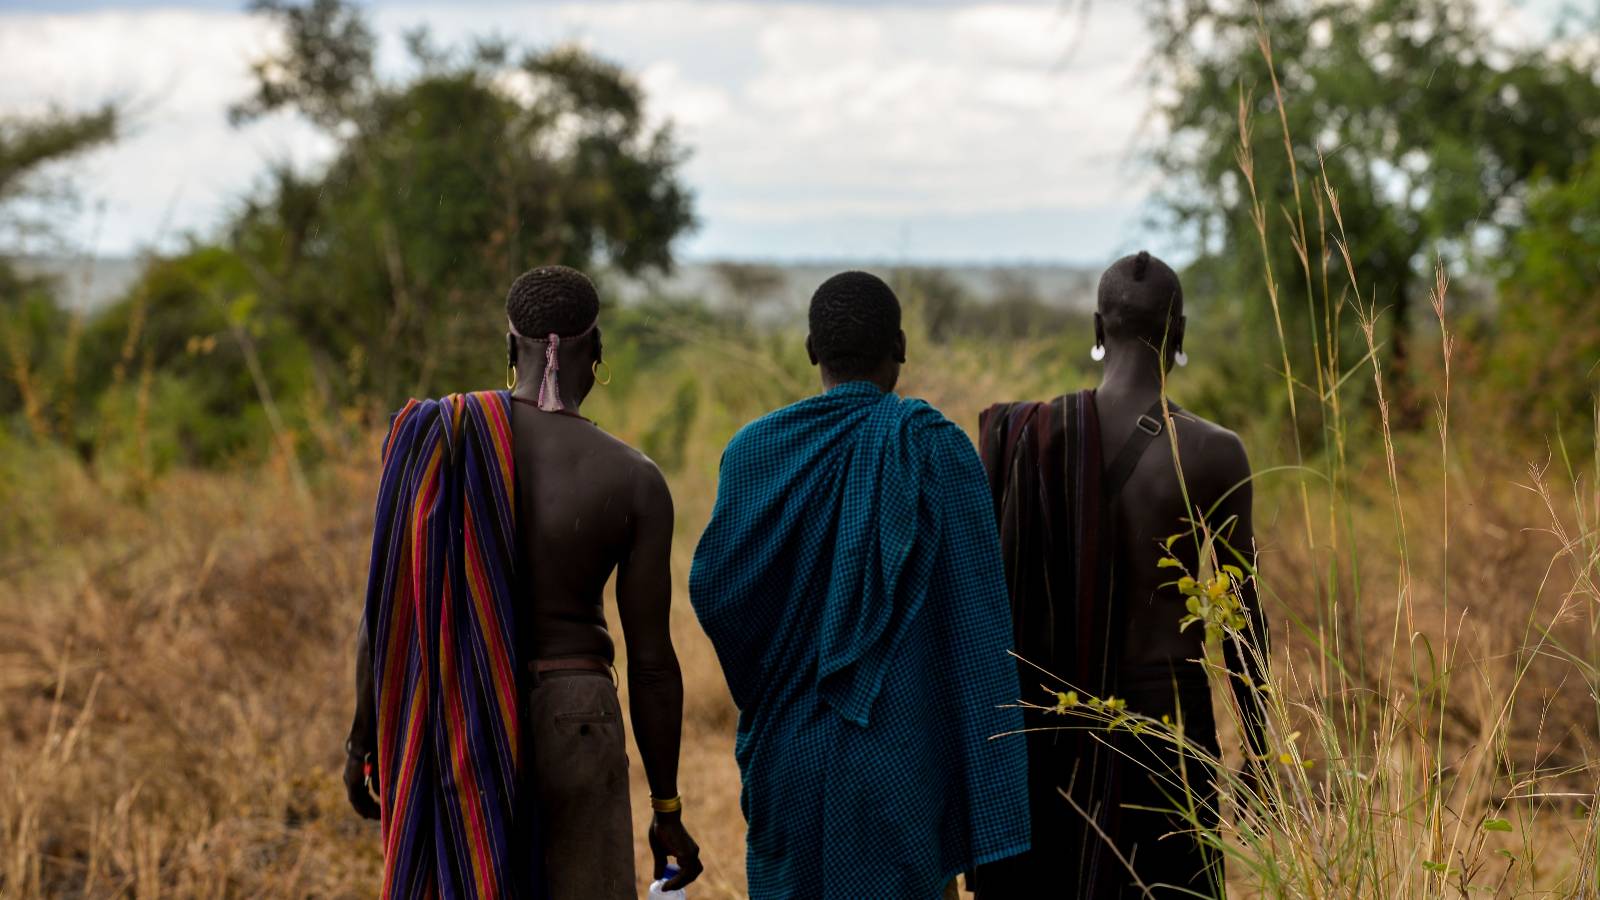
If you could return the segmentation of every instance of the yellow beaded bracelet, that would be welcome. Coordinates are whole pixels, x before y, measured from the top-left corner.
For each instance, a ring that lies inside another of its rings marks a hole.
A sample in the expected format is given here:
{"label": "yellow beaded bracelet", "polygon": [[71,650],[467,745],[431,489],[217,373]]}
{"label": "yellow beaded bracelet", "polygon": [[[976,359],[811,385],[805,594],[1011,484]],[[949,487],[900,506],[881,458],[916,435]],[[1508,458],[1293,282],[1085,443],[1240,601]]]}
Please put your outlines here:
{"label": "yellow beaded bracelet", "polygon": [[664,799],[656,798],[652,796],[651,801],[652,810],[659,813],[669,813],[680,812],[682,809],[682,796],[680,794],[673,797]]}

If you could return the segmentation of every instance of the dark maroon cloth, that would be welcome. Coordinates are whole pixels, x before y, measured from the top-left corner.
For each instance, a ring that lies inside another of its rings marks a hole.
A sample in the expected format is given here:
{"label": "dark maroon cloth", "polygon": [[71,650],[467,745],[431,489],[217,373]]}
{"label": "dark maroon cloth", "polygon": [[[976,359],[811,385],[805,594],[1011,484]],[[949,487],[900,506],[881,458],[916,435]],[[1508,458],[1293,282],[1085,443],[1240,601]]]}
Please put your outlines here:
{"label": "dark maroon cloth", "polygon": [[[1205,674],[1190,663],[1148,671],[1126,669],[1120,658],[1127,618],[1115,577],[1116,523],[1093,390],[1083,391],[1046,402],[998,404],[980,416],[980,454],[991,484],[1013,614],[1022,699],[1045,707],[1055,704],[1057,691],[1075,690],[1081,698],[1117,696],[1142,715],[1183,720],[1187,737],[1216,754],[1215,728]],[[1172,809],[1171,786],[1153,774],[1177,772],[1178,758],[1167,745],[1095,726],[1087,719],[1026,710],[1032,849],[1026,854],[983,867],[968,880],[981,900],[1019,900],[1043,897],[1110,898],[1142,895],[1140,880],[1162,897],[1207,892],[1220,872],[1215,855],[1192,836],[1192,827],[1161,809]],[[1215,803],[1207,786],[1194,785],[1203,817],[1211,819]],[[1107,842],[1132,861],[1137,879]]]}
{"label": "dark maroon cloth", "polygon": [[[1101,435],[1093,391],[1084,391],[1045,402],[998,404],[980,416],[980,452],[993,493],[1011,599],[1022,699],[1037,704],[1054,705],[1057,691],[1075,690],[1085,699],[1112,695],[1122,635],[1110,577],[1108,510],[1103,499]],[[1030,770],[1030,805],[1034,849],[1020,857],[980,869],[972,881],[983,897],[1046,896],[1114,896],[1128,874],[1089,822],[1061,794],[1062,790],[1108,834],[1115,834],[1120,805],[1115,764],[1107,748],[1077,721],[1045,712],[1025,712]]]}

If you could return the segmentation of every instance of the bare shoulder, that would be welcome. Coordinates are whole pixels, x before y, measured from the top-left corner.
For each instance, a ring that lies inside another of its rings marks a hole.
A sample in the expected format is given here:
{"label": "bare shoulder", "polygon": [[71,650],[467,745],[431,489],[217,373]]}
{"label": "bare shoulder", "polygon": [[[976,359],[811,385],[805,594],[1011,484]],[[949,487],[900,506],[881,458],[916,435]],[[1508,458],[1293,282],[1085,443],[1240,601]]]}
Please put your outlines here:
{"label": "bare shoulder", "polygon": [[669,523],[673,512],[673,502],[667,481],[656,463],[643,453],[635,450],[634,480],[636,501],[640,513],[666,517]]}
{"label": "bare shoulder", "polygon": [[595,428],[603,447],[602,454],[604,463],[613,469],[622,481],[631,486],[637,513],[659,512],[664,508],[669,514],[672,508],[672,500],[666,480],[658,465],[646,454],[601,429]]}
{"label": "bare shoulder", "polygon": [[1228,428],[1184,410],[1174,413],[1173,417],[1186,472],[1194,467],[1221,490],[1226,490],[1250,476],[1250,466],[1245,446],[1237,434]]}

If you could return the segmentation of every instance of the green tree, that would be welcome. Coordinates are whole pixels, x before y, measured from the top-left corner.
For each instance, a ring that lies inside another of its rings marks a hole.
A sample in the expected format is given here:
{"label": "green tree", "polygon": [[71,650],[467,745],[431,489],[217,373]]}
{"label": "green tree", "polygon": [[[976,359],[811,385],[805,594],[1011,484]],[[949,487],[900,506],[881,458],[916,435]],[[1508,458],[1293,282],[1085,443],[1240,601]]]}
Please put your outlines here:
{"label": "green tree", "polygon": [[93,458],[108,453],[114,467],[133,468],[152,473],[173,465],[210,464],[240,458],[258,458],[274,439],[292,463],[300,454],[296,447],[308,429],[303,404],[284,410],[279,399],[309,395],[312,389],[305,345],[283,320],[262,315],[252,275],[240,257],[223,247],[201,246],[149,265],[124,301],[109,308],[89,322],[83,340],[84,394],[95,399],[95,414],[71,436],[83,455]]}
{"label": "green tree", "polygon": [[493,310],[514,276],[534,264],[555,263],[633,272],[671,267],[671,242],[693,224],[689,194],[676,175],[683,156],[668,127],[650,127],[638,85],[622,69],[566,46],[516,56],[504,43],[481,42],[465,50],[440,51],[421,30],[408,36],[415,74],[393,84],[372,70],[373,36],[358,9],[340,0],[316,0],[305,6],[273,1],[253,4],[287,32],[282,54],[255,62],[257,91],[232,111],[237,122],[285,107],[299,112],[338,141],[337,157],[319,174],[274,171],[269,187],[252,198],[232,228],[230,242],[257,279],[263,316],[282,316],[307,342],[323,383],[391,405],[407,394],[480,385],[496,374],[502,328]]}
{"label": "green tree", "polygon": [[37,117],[14,118],[0,117],[0,228],[20,235],[49,229],[46,222],[29,216],[20,209],[30,201],[52,201],[66,196],[66,186],[46,177],[50,165],[79,155],[114,140],[120,115],[114,106],[107,105],[88,113],[68,113],[56,111]]}
{"label": "green tree", "polygon": [[56,433],[62,421],[70,417],[75,367],[76,332],[70,316],[57,304],[53,285],[42,279],[23,277],[9,261],[16,242],[27,236],[50,233],[49,214],[71,195],[68,183],[48,177],[51,166],[111,141],[117,133],[119,112],[109,105],[88,113],[53,112],[39,117],[17,118],[0,117],[0,234],[10,239],[0,240],[0,371],[0,417],[20,411],[27,429],[40,438]]}
{"label": "green tree", "polygon": [[1517,410],[1519,425],[1544,431],[1559,425],[1565,427],[1578,447],[1594,436],[1590,410],[1600,392],[1600,154],[1600,149],[1567,181],[1546,180],[1531,194],[1525,227],[1512,238],[1499,269],[1500,306],[1488,361],[1491,385],[1526,399]]}
{"label": "green tree", "polygon": [[[1500,251],[1526,220],[1530,186],[1542,176],[1565,179],[1585,160],[1600,134],[1600,89],[1593,60],[1583,55],[1506,46],[1483,25],[1473,5],[1451,0],[1268,0],[1147,0],[1146,9],[1158,41],[1153,77],[1171,138],[1154,156],[1173,181],[1165,205],[1201,249],[1192,294],[1235,299],[1247,337],[1277,345],[1276,325],[1261,284],[1262,259],[1249,184],[1240,172],[1241,114],[1258,197],[1269,233],[1270,256],[1296,376],[1310,384],[1319,335],[1339,326],[1338,303],[1346,294],[1341,263],[1328,236],[1337,232],[1318,182],[1324,159],[1328,182],[1336,189],[1364,304],[1389,311],[1390,370],[1404,377],[1414,307],[1426,295],[1434,253],[1460,265]],[[1267,34],[1282,92],[1275,90],[1258,37]],[[1284,148],[1284,121],[1294,138],[1294,172]],[[1347,340],[1344,364],[1364,352]],[[1304,237],[1304,259],[1293,245]],[[1254,377],[1276,377],[1257,366]]]}

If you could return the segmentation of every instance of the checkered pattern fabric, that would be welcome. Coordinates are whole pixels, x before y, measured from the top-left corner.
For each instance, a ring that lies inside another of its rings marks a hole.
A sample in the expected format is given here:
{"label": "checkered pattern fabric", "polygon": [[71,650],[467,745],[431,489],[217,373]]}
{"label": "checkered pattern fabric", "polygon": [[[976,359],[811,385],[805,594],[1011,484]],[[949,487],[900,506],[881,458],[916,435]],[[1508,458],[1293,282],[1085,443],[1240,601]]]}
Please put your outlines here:
{"label": "checkered pattern fabric", "polygon": [[689,588],[695,610],[716,648],[740,715],[736,752],[743,779],[742,807],[748,822],[747,873],[753,900],[776,898],[936,898],[954,874],[1027,849],[1029,836],[1025,751],[1021,741],[989,738],[1021,727],[1017,696],[1009,607],[993,509],[983,469],[965,433],[931,407],[858,381],[779,410],[741,429],[725,450],[716,507],[696,552]]}

